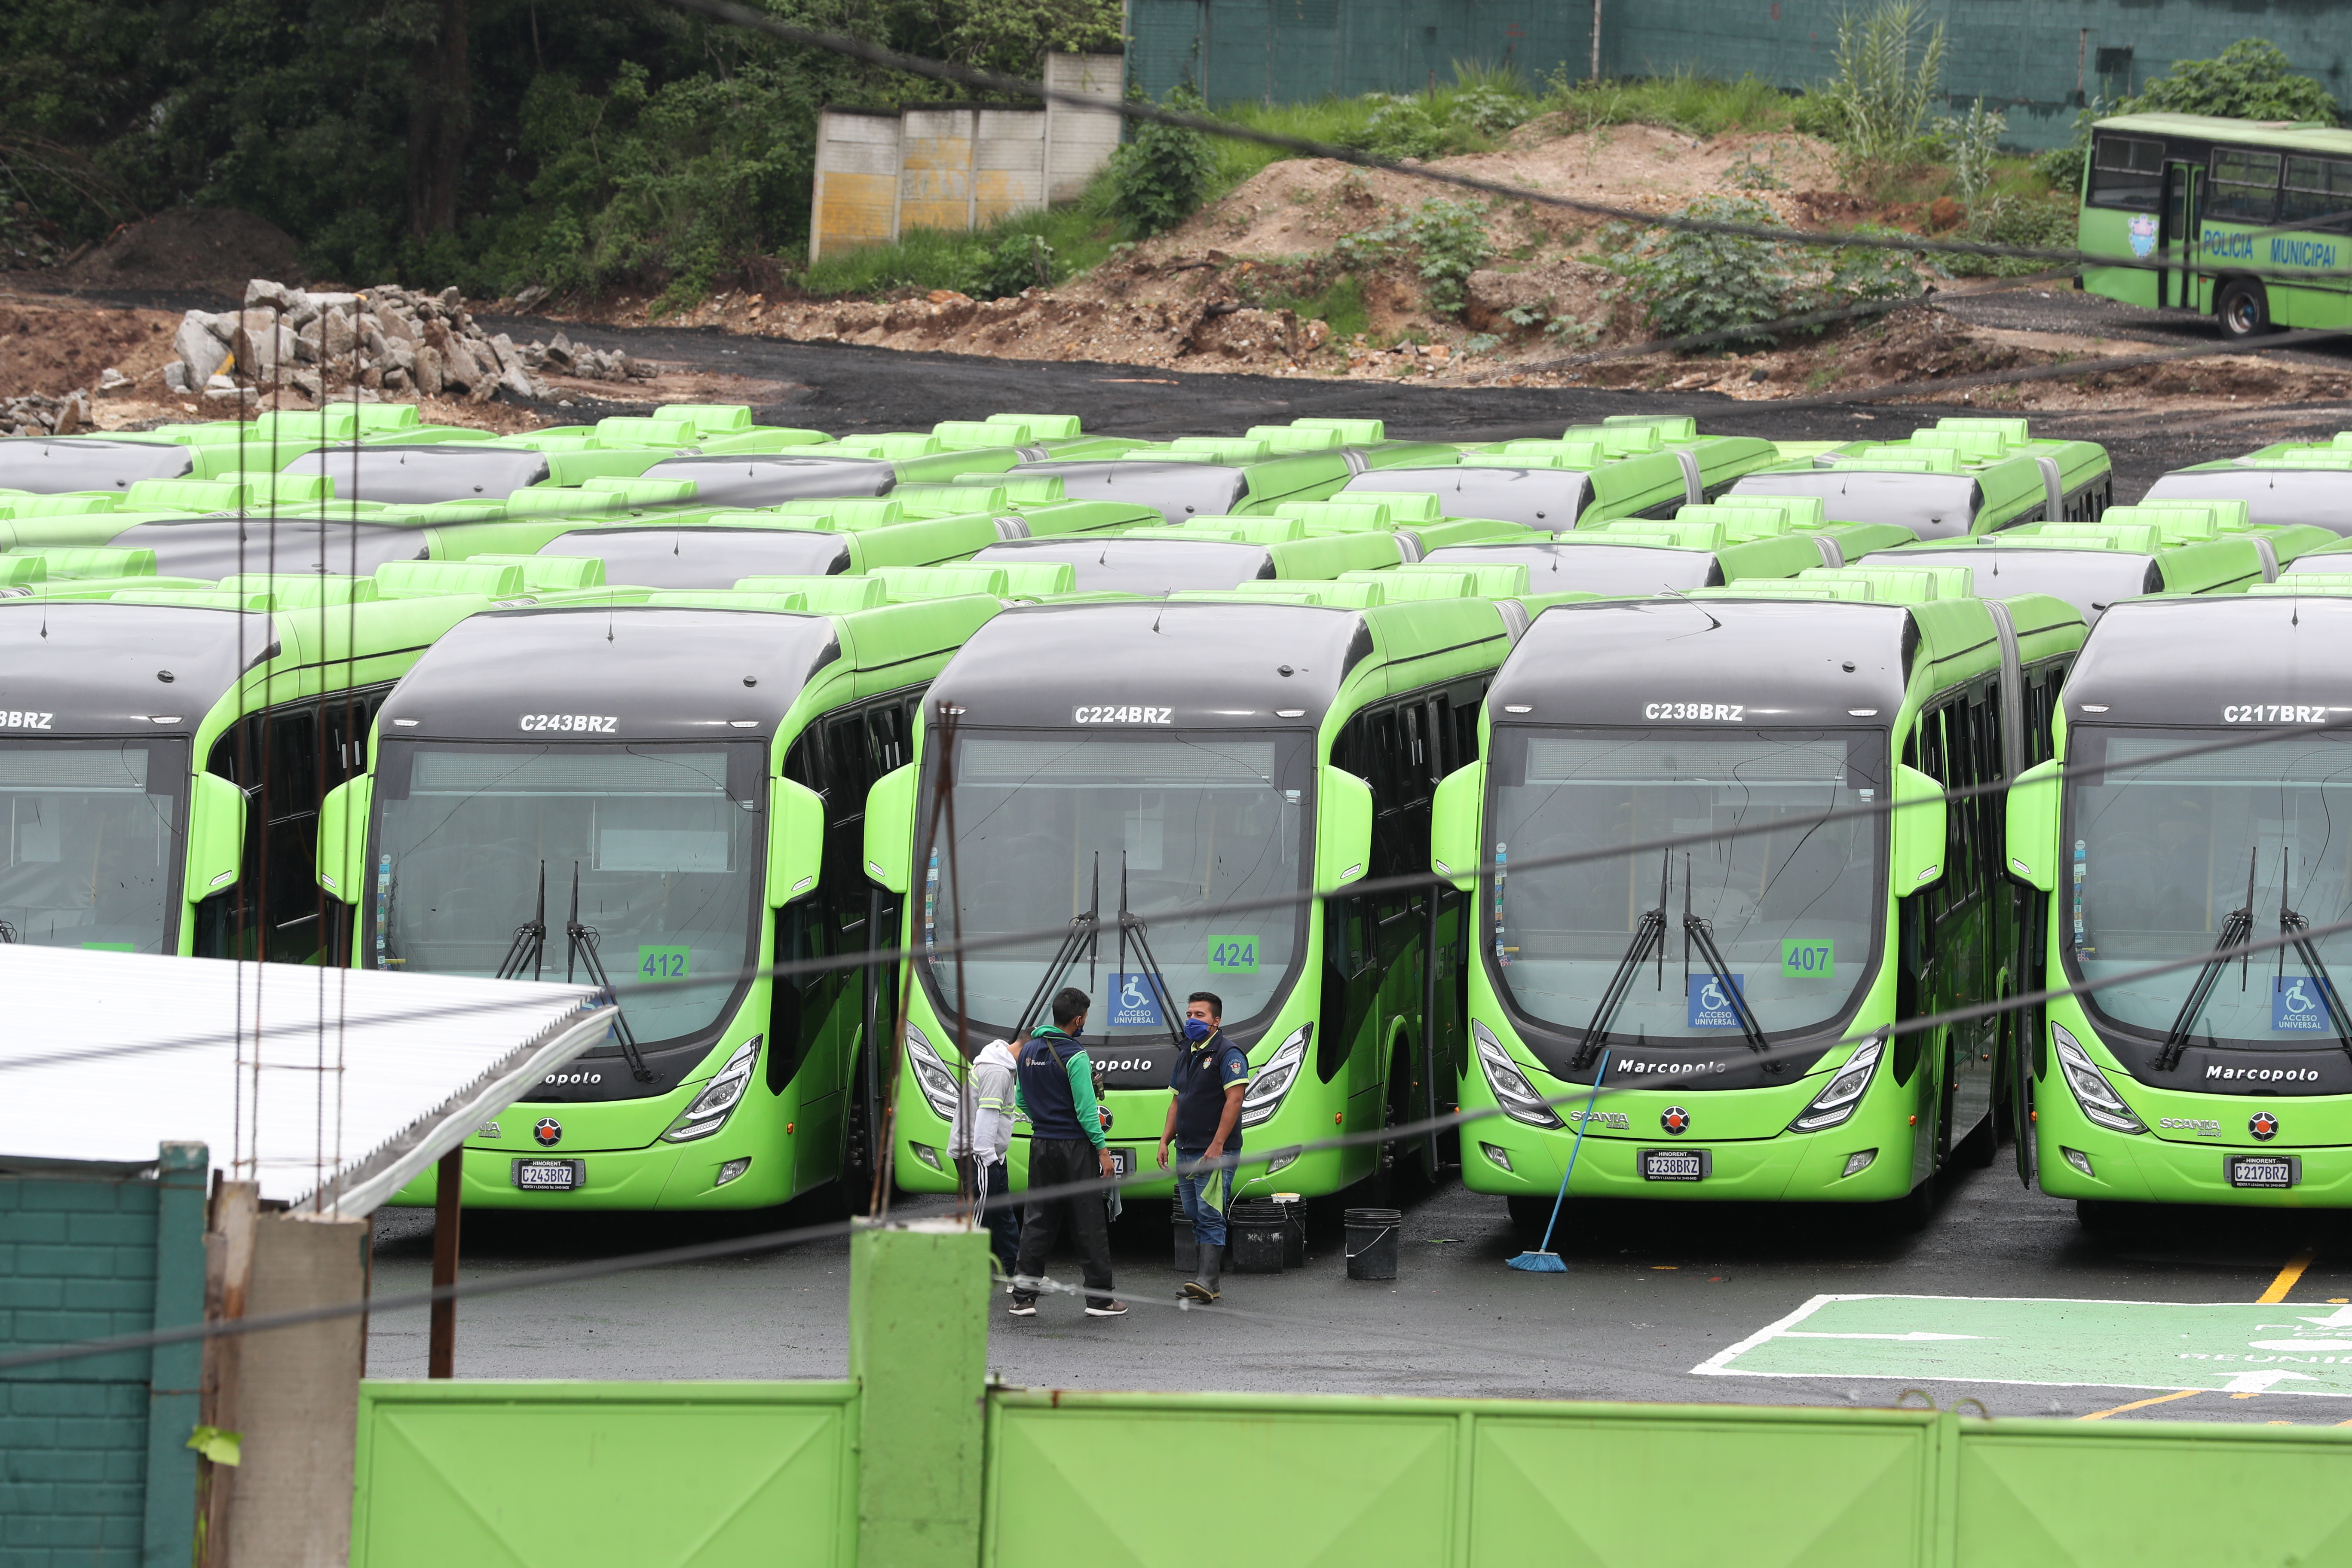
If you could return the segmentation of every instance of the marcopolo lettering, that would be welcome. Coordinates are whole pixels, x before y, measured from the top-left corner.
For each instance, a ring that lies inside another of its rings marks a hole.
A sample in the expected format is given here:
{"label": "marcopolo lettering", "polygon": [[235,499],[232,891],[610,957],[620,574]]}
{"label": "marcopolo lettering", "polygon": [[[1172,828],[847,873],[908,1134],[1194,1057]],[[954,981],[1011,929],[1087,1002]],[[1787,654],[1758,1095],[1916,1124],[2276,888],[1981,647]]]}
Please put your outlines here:
{"label": "marcopolo lettering", "polygon": [[2251,704],[2228,706],[2223,709],[2222,719],[2225,723],[2319,723],[2326,721],[2332,710],[2325,705],[2278,705]]}
{"label": "marcopolo lettering", "polygon": [[600,1084],[602,1080],[601,1072],[586,1071],[576,1071],[566,1073],[551,1073],[544,1076],[543,1082],[548,1085],[590,1085]]}
{"label": "marcopolo lettering", "polygon": [[1724,1061],[1714,1059],[1644,1060],[1640,1058],[1625,1058],[1612,1063],[1612,1069],[1630,1078],[1657,1074],[1726,1073],[1729,1069]]}
{"label": "marcopolo lettering", "polygon": [[1652,702],[1643,708],[1643,720],[1686,720],[1743,722],[1745,704],[1676,702]]}
{"label": "marcopolo lettering", "polygon": [[2318,1069],[2311,1068],[2275,1068],[2233,1067],[2216,1063],[2207,1066],[2205,1079],[2210,1081],[2289,1082],[2319,1082],[2321,1076]]}

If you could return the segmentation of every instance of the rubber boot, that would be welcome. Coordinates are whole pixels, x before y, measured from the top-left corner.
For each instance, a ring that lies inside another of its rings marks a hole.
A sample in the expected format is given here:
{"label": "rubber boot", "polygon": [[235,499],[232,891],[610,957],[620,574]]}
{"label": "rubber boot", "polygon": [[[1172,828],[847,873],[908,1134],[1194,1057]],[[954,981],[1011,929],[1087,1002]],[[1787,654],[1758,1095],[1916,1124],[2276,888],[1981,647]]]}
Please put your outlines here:
{"label": "rubber boot", "polygon": [[1198,1246],[1198,1265],[1195,1279],[1188,1281],[1182,1286],[1181,1293],[1183,1300],[1202,1304],[1214,1303],[1219,1298],[1219,1280],[1223,1250],[1222,1247],[1204,1243]]}

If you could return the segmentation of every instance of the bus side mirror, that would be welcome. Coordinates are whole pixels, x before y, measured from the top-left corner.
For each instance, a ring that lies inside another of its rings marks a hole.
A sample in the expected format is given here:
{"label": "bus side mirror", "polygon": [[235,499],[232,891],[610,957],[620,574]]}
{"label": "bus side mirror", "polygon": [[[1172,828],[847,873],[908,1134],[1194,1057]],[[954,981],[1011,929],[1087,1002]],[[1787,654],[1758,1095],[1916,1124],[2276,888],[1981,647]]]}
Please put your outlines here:
{"label": "bus side mirror", "polygon": [[358,904],[365,883],[366,835],[373,794],[373,775],[362,773],[327,793],[318,816],[318,839],[315,862],[317,880],[321,889],[346,904]]}
{"label": "bus side mirror", "polygon": [[1909,896],[1941,879],[1947,839],[1947,802],[1944,788],[1929,775],[1899,763],[1895,768],[1891,884],[1897,896]]}
{"label": "bus side mirror", "polygon": [[186,901],[194,903],[238,881],[249,805],[243,791],[230,780],[209,773],[196,773],[191,796],[187,839]]}
{"label": "bus side mirror", "polygon": [[882,776],[870,789],[865,806],[863,852],[865,875],[873,882],[889,892],[904,895],[909,887],[917,766],[909,763]]}
{"label": "bus side mirror", "polygon": [[814,889],[821,872],[827,819],[826,804],[821,795],[794,781],[780,777],[770,780],[767,904],[777,910]]}
{"label": "bus side mirror", "polygon": [[2028,769],[2011,782],[2006,795],[2006,814],[2003,854],[2012,879],[2046,893],[2056,889],[2059,857],[2059,763],[2053,758]]}
{"label": "bus side mirror", "polygon": [[1354,774],[1327,764],[1322,768],[1318,806],[1317,888],[1331,889],[1360,879],[1367,869],[1373,828],[1373,803],[1370,784]]}
{"label": "bus side mirror", "polygon": [[1431,869],[1451,879],[1457,889],[1469,892],[1476,884],[1475,869],[1482,860],[1479,822],[1485,772],[1484,762],[1470,763],[1450,773],[1439,784],[1432,805]]}

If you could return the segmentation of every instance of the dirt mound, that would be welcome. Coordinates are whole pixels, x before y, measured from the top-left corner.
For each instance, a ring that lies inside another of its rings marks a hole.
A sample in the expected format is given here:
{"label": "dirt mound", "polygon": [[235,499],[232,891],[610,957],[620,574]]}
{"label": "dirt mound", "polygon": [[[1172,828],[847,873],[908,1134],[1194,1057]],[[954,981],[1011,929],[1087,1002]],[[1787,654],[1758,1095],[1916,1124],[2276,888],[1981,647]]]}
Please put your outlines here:
{"label": "dirt mound", "polygon": [[69,289],[214,290],[242,295],[247,280],[255,278],[302,279],[295,241],[273,224],[237,208],[179,208],[115,231],[101,246],[50,276],[47,284]]}
{"label": "dirt mound", "polygon": [[103,368],[113,367],[134,380],[155,375],[173,354],[171,333],[178,319],[160,311],[62,309],[35,303],[0,301],[0,395],[46,395],[54,396],[95,384]]}

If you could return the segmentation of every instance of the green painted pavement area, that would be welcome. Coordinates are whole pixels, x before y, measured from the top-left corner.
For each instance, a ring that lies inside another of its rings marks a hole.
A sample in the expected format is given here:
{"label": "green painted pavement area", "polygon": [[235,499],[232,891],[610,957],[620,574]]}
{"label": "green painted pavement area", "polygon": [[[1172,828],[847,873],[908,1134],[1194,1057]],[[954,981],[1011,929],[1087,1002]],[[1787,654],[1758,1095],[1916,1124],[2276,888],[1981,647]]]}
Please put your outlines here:
{"label": "green painted pavement area", "polygon": [[2352,1306],[2320,1304],[2184,1303],[1885,1295],[1820,1295],[1792,1313],[1692,1369],[1698,1375],[1880,1378],[1924,1381],[2209,1390],[2352,1396]]}

